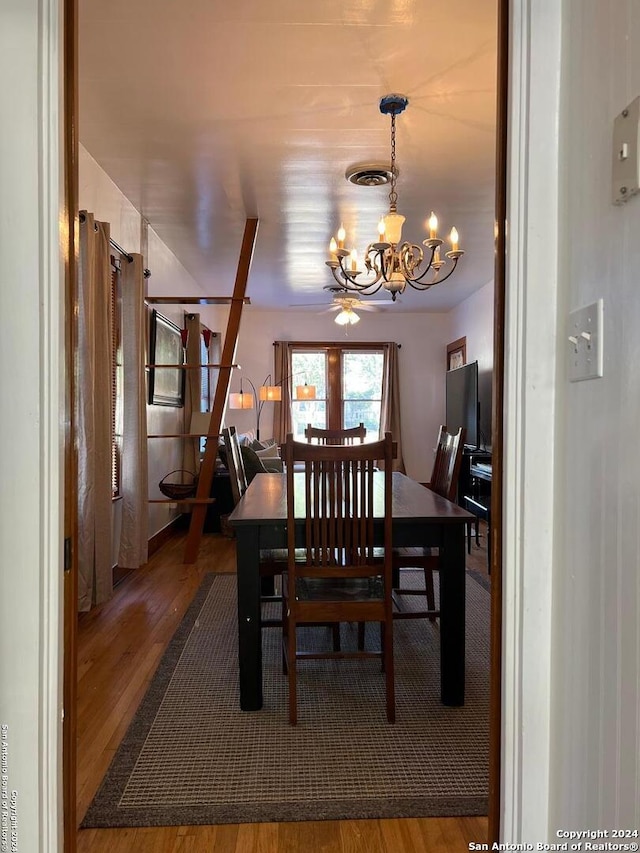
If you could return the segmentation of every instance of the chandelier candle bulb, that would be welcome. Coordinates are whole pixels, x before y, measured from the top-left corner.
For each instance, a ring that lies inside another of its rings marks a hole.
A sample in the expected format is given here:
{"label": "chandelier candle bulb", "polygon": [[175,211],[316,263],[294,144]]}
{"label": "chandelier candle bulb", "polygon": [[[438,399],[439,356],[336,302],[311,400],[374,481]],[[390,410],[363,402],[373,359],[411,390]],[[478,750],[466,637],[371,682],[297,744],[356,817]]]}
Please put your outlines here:
{"label": "chandelier candle bulb", "polygon": [[357,250],[353,249],[350,256],[351,258],[351,271],[356,273],[357,269]]}
{"label": "chandelier candle bulb", "polygon": [[378,227],[379,241],[383,243],[385,236],[385,226],[384,217],[381,217],[378,223]]}
{"label": "chandelier candle bulb", "polygon": [[337,254],[336,254],[338,246],[334,237],[332,237],[329,244],[330,260],[337,263]]}
{"label": "chandelier candle bulb", "polygon": [[454,226],[451,230],[449,238],[451,243],[451,251],[456,253],[459,249],[459,234]]}
{"label": "chandelier candle bulb", "polygon": [[338,242],[337,248],[344,249],[344,243],[346,235],[346,232],[342,224],[337,232]]}
{"label": "chandelier candle bulb", "polygon": [[429,234],[429,238],[433,239],[437,238],[438,218],[432,210],[430,217],[428,221]]}

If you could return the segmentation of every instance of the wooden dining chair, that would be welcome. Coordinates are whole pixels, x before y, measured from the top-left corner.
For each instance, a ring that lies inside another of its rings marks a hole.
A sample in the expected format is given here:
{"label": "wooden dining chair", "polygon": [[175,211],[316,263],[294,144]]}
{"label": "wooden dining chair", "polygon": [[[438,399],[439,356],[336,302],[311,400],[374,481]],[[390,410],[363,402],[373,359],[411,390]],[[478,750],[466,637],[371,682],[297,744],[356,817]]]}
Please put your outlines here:
{"label": "wooden dining chair", "polygon": [[[304,658],[382,658],[385,675],[387,720],[394,723],[395,713],[391,579],[392,514],[391,510],[393,442],[388,432],[382,441],[354,446],[317,445],[295,442],[289,433],[284,448],[287,482],[288,567],[283,582],[283,651],[289,686],[289,717],[291,725],[297,723],[297,663]],[[371,651],[359,648],[353,651],[304,651],[299,648],[297,632],[298,627],[323,622],[380,622],[381,648]],[[383,516],[383,550],[374,547],[374,510]],[[303,561],[295,559],[296,529],[303,517]],[[381,458],[386,462],[384,471],[376,472],[376,464]],[[304,473],[294,474],[294,463],[303,463]]]}
{"label": "wooden dining chair", "polygon": [[[247,479],[240,444],[235,426],[230,426],[222,430],[226,454],[226,461],[229,472],[231,488],[234,504],[238,503],[247,489]],[[261,602],[282,602],[282,596],[275,593],[275,579],[280,576],[286,568],[286,554],[284,550],[278,551],[271,550],[261,552],[259,568],[262,592],[261,597]],[[280,618],[262,618],[261,627],[280,627],[282,623]]]}
{"label": "wooden dining chair", "polygon": [[359,441],[362,445],[367,431],[362,421],[358,426],[346,429],[327,429],[314,427],[309,423],[304,433],[308,443],[313,443],[323,445],[352,445]]}
{"label": "wooden dining chair", "polygon": [[[439,556],[436,549],[407,547],[394,549],[392,558],[394,603],[397,609],[394,613],[394,618],[427,618],[434,622],[439,615],[439,608],[436,609],[433,571],[439,569]],[[457,489],[466,432],[461,427],[455,435],[448,432],[446,426],[440,426],[432,474],[427,487],[448,500],[456,501]],[[400,570],[405,568],[420,568],[424,570],[425,588],[416,590],[400,587]],[[399,595],[419,595],[426,596],[427,610],[404,610]]]}
{"label": "wooden dining chair", "polygon": [[[261,603],[273,602],[278,603],[282,601],[282,595],[276,592],[276,583],[279,578],[281,587],[283,583],[282,576],[287,568],[288,551],[284,549],[265,549],[260,552],[259,574],[261,579]],[[231,426],[222,430],[227,456],[227,465],[230,475],[234,505],[238,502],[248,487],[242,454],[235,426]],[[334,651],[340,651],[340,628],[339,623],[333,621],[322,621],[317,625],[329,628],[331,632]],[[282,627],[282,618],[276,618],[261,616],[261,627]],[[298,548],[295,552],[295,559],[303,559],[302,552]]]}
{"label": "wooden dining chair", "polygon": [[246,490],[248,484],[239,442],[235,426],[231,426],[222,430],[226,455],[226,463],[229,471],[231,488],[234,505],[236,505]]}

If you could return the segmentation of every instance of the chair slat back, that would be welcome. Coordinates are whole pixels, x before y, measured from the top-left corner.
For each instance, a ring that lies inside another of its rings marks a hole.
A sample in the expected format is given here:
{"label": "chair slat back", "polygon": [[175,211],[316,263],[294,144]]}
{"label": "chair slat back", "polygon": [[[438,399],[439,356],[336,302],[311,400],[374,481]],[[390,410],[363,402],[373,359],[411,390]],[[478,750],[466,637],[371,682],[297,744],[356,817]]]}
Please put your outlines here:
{"label": "chair slat back", "polygon": [[247,488],[247,480],[240,446],[235,426],[231,426],[222,430],[226,450],[227,464],[230,475],[230,480],[234,504],[237,504]]}
{"label": "chair slat back", "polygon": [[465,430],[461,427],[455,435],[448,432],[446,426],[441,426],[439,433],[433,469],[429,488],[446,499],[453,501],[456,497],[464,444]]}
{"label": "chair slat back", "polygon": [[[360,577],[384,574],[380,559],[374,561],[374,546],[385,545],[385,562],[390,564],[391,548],[391,493],[393,446],[391,434],[387,433],[382,441],[352,446],[317,445],[294,442],[290,433],[284,446],[284,456],[287,473],[287,505],[290,571],[302,575]],[[300,514],[300,501],[304,501],[305,523],[305,566],[295,565],[295,521],[297,508]],[[376,505],[376,489],[378,494],[378,511],[384,510],[384,543],[374,542],[374,521]],[[385,468],[378,476],[382,483],[375,481],[376,463],[384,459]],[[293,465],[304,462],[304,472],[296,477]]]}
{"label": "chair slat back", "polygon": [[304,433],[308,443],[313,443],[321,445],[354,445],[358,439],[362,445],[367,431],[362,421],[358,426],[346,429],[327,429],[314,427],[309,423]]}

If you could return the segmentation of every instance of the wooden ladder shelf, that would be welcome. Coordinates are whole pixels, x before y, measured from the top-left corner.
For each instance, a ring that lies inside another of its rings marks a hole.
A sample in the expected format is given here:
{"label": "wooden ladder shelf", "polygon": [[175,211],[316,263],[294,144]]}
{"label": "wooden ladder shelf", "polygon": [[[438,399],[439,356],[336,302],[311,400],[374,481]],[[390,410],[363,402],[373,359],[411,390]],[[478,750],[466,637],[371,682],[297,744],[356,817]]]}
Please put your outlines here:
{"label": "wooden ladder shelf", "polygon": [[[239,329],[243,305],[248,301],[245,295],[258,226],[258,218],[246,219],[242,244],[224,341],[218,377],[207,436],[214,439],[219,435],[230,385],[232,370],[234,366]],[[210,495],[218,447],[218,441],[207,441],[199,475],[197,489],[193,505],[190,524],[185,546],[184,563],[194,564],[199,551]]]}

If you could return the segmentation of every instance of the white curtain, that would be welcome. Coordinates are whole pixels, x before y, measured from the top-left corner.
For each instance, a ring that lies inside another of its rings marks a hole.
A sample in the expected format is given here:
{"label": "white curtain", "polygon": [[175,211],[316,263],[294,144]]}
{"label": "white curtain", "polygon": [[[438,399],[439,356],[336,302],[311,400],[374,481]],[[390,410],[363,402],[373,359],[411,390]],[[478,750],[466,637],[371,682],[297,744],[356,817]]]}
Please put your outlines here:
{"label": "white curtain", "polygon": [[111,538],[112,514],[112,327],[111,272],[109,237],[109,223],[95,222],[93,214],[82,212],[80,228],[80,256],[78,290],[77,357],[77,380],[75,410],[78,470],[78,610],[84,611],[107,600],[112,594]]}
{"label": "white curtain", "polygon": [[399,375],[399,348],[397,343],[387,343],[384,350],[383,385],[383,393],[381,407],[380,438],[384,437],[384,432],[391,432],[393,439],[397,444],[397,455],[393,465],[394,470],[406,473],[402,454],[401,433],[400,402]]}
{"label": "white curtain", "polygon": [[148,481],[145,366],[146,360],[146,315],[144,303],[143,257],[139,254],[133,254],[130,263],[124,256],[121,261],[122,283],[122,312],[123,318],[122,341],[123,377],[122,438],[121,484],[122,504],[122,527],[118,564],[123,568],[137,568],[146,562],[148,553]]}

